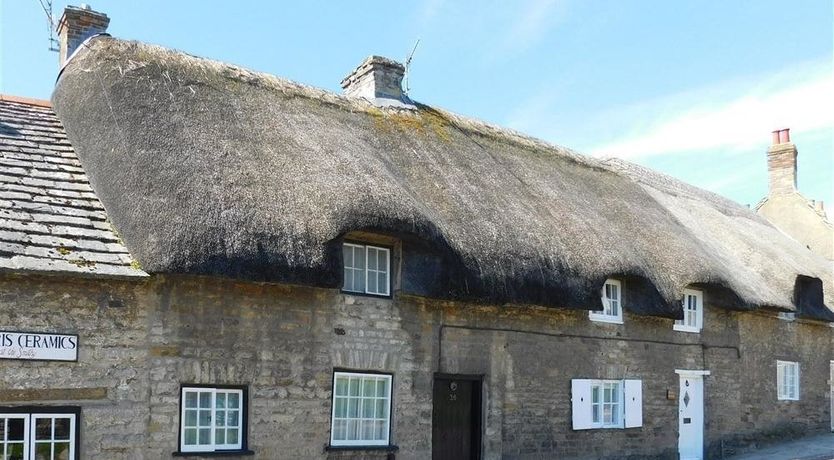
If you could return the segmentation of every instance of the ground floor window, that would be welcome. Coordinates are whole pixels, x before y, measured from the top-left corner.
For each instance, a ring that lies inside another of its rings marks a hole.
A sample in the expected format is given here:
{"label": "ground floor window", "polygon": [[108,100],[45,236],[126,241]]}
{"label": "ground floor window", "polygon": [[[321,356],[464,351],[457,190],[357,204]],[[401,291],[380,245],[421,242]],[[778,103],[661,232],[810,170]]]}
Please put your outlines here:
{"label": "ground floor window", "polygon": [[241,451],[245,449],[246,419],[245,387],[221,387],[182,386],[181,398],[180,452],[189,452]]}
{"label": "ground floor window", "polygon": [[642,426],[642,381],[633,379],[613,380],[573,379],[571,383],[572,414],[573,430],[612,428],[630,428]]}
{"label": "ground floor window", "polygon": [[778,400],[799,400],[799,365],[797,362],[777,361],[777,378]]}
{"label": "ground floor window", "polygon": [[360,446],[389,445],[391,401],[391,390],[392,374],[373,374],[349,372],[335,372],[333,382],[333,399],[331,433],[331,446]]}
{"label": "ground floor window", "polygon": [[41,407],[37,408],[0,408],[0,459],[7,460],[78,460],[78,418],[81,411],[77,408],[58,408]]}

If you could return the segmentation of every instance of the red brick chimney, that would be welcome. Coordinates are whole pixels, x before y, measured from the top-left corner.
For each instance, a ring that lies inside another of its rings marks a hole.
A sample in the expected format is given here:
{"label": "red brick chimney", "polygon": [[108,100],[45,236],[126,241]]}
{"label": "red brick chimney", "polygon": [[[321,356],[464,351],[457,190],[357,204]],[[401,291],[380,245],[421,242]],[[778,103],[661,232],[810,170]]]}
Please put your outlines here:
{"label": "red brick chimney", "polygon": [[781,129],[772,132],[772,144],[768,149],[767,153],[769,180],[769,195],[788,194],[796,191],[796,177],[797,165],[796,160],[798,152],[795,145],[790,142],[790,129]]}
{"label": "red brick chimney", "polygon": [[79,46],[88,38],[94,35],[105,32],[109,24],[110,20],[107,15],[93,10],[86,4],[81,4],[81,7],[68,6],[65,8],[62,16],[57,26],[57,31],[59,38],[60,45],[59,56],[59,63],[61,67]]}

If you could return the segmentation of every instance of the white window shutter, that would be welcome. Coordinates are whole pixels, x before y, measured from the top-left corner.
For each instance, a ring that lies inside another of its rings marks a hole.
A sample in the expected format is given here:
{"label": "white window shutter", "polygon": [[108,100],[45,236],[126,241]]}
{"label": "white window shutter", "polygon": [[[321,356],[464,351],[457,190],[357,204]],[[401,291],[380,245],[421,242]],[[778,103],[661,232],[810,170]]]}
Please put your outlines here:
{"label": "white window shutter", "polygon": [[625,428],[642,427],[642,380],[624,380],[624,422]]}
{"label": "white window shutter", "polygon": [[585,379],[571,379],[572,389],[571,395],[572,399],[572,410],[573,430],[589,429],[593,427],[592,412],[591,380]]}

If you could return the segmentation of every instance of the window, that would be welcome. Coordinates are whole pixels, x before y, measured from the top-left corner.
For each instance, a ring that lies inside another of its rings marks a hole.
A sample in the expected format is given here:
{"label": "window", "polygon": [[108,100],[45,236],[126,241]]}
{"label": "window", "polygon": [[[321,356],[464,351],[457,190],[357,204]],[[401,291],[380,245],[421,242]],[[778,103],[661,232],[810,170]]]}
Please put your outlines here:
{"label": "window", "polygon": [[78,458],[78,451],[77,444],[78,440],[77,421],[79,410],[75,408],[63,408],[57,413],[47,412],[56,409],[44,407],[42,412],[38,412],[15,409],[0,409],[0,435],[0,459],[19,460],[34,458],[41,460],[69,460]]}
{"label": "window", "polygon": [[621,281],[608,279],[605,283],[602,290],[602,299],[603,311],[593,311],[589,312],[589,316],[592,321],[615,323],[622,324],[623,320],[622,316],[621,299]]}
{"label": "window", "polygon": [[682,304],[683,312],[684,316],[682,320],[676,320],[673,328],[677,331],[692,332],[696,333],[700,332],[703,326],[703,305],[702,292],[688,289],[684,291],[684,296]]}
{"label": "window", "polygon": [[641,380],[628,379],[624,380],[599,380],[573,379],[572,385],[573,430],[608,428],[629,428],[642,426],[642,384]]}
{"label": "window", "polygon": [[372,246],[344,243],[343,248],[344,274],[343,291],[386,296],[389,295],[390,275],[389,265],[390,253],[389,249]]}
{"label": "window", "polygon": [[368,374],[345,372],[334,372],[331,435],[331,446],[359,446],[388,445],[390,421],[392,374]]}
{"label": "window", "polygon": [[191,452],[240,451],[245,449],[246,423],[246,404],[244,388],[183,387],[181,391],[181,409],[180,452]]}
{"label": "window", "polygon": [[799,400],[799,365],[797,362],[777,361],[777,384],[778,400]]}

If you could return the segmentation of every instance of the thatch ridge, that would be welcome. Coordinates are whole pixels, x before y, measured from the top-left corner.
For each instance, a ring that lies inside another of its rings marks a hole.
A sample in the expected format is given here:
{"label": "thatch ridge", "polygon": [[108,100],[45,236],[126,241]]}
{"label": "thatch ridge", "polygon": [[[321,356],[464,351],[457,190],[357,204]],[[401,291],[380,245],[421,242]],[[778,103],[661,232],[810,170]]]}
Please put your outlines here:
{"label": "thatch ridge", "polygon": [[[669,206],[677,198],[728,218],[723,224],[737,226],[743,220],[763,224],[747,210],[682,188],[674,194],[657,184],[650,186],[608,164],[512,131],[418,103],[416,110],[377,107],[365,100],[342,96],[275,77],[151,45],[102,37],[95,39],[67,65],[52,98],[96,190],[129,248],[149,273],[182,272],[337,287],[340,282],[340,237],[353,230],[371,230],[425,240],[448,269],[437,295],[477,300],[594,309],[599,307],[598,289],[609,275],[634,279],[645,299],[628,307],[641,313],[678,317],[681,291],[692,282],[729,289],[739,300],[739,308],[770,307],[793,310],[790,289],[782,290],[784,275],[751,267],[739,274],[725,268],[743,265],[704,240],[719,237],[713,228],[698,228]],[[792,248],[786,256],[795,274],[822,277],[812,257]]]}

